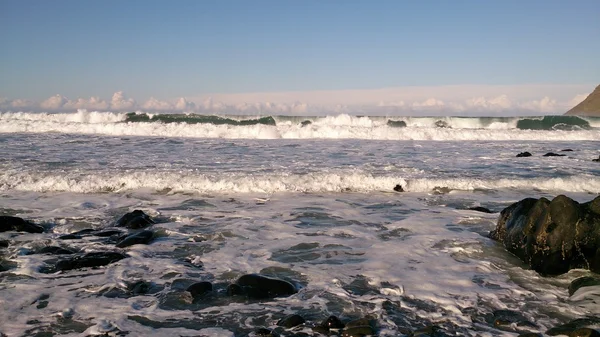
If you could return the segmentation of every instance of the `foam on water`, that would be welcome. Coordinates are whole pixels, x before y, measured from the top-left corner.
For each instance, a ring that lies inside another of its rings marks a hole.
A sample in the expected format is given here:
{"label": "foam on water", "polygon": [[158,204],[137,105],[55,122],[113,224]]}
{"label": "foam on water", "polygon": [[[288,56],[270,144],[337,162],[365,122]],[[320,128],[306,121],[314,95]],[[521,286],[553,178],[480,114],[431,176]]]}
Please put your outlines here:
{"label": "foam on water", "polygon": [[[75,113],[50,114],[22,113],[0,113],[0,133],[42,133],[53,132],[73,134],[96,134],[114,136],[142,136],[243,139],[366,139],[389,140],[425,140],[444,141],[479,140],[600,140],[600,132],[596,129],[574,128],[565,130],[559,129],[555,130],[552,123],[564,124],[560,122],[553,122],[545,126],[539,121],[541,129],[521,130],[515,126],[523,120],[511,118],[409,117],[398,118],[364,117],[342,115],[311,118],[312,124],[303,125],[289,118],[280,117],[277,125],[256,124],[252,125],[238,125],[203,123],[186,123],[184,118],[180,123],[174,118],[171,123],[153,122],[125,122],[128,114],[91,112],[82,110]],[[386,124],[389,119],[406,122],[406,128],[391,127]],[[596,119],[590,118],[592,126],[600,124]],[[579,119],[580,122],[590,124],[587,120]],[[245,120],[259,117],[246,117]],[[146,114],[151,120],[152,114]],[[535,122],[534,118],[527,119]],[[189,119],[194,117],[184,116]]]}

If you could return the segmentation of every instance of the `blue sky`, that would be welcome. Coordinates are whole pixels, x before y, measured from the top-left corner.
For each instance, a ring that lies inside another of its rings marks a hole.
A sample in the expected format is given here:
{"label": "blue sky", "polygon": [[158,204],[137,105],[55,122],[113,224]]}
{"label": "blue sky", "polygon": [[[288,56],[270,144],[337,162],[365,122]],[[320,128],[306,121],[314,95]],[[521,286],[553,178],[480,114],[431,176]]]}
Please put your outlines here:
{"label": "blue sky", "polygon": [[294,92],[402,87],[434,87],[469,84],[482,85],[564,84],[591,85],[600,82],[600,0],[493,1],[468,0],[446,1],[385,1],[347,0],[313,1],[271,0],[169,1],[137,0],[120,1],[106,0],[81,1],[1,0],[0,6],[0,97],[40,101],[56,94],[74,98],[96,96],[109,99],[116,90],[142,101],[154,97],[160,100],[218,94],[265,92]]}

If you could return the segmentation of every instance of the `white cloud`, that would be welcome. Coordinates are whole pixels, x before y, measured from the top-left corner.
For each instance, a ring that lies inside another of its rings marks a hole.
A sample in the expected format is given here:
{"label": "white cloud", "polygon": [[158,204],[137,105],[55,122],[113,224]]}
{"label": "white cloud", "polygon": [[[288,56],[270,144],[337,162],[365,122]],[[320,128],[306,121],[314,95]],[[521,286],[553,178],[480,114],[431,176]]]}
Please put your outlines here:
{"label": "white cloud", "polygon": [[390,88],[371,90],[358,90],[282,93],[232,94],[218,94],[201,98],[179,98],[172,100],[160,100],[153,97],[140,104],[120,91],[114,93],[109,102],[98,97],[82,98],[70,100],[60,95],[53,96],[39,103],[20,99],[12,100],[0,97],[0,111],[72,111],[80,109],[99,111],[125,112],[139,110],[151,112],[192,112],[206,114],[233,114],[254,115],[263,114],[316,115],[345,113],[351,114],[394,115],[476,115],[561,114],[584,99],[588,95],[577,93],[593,90],[593,86],[572,85],[518,85],[516,86],[459,86]]}
{"label": "white cloud", "polygon": [[63,96],[57,94],[57,95],[51,97],[40,103],[40,107],[47,110],[52,111],[58,110],[62,108],[68,101],[68,99]]}
{"label": "white cloud", "polygon": [[130,98],[126,98],[123,92],[124,91],[118,91],[113,94],[110,105],[111,110],[119,111],[128,110],[132,110],[136,108],[136,102],[135,100]]}

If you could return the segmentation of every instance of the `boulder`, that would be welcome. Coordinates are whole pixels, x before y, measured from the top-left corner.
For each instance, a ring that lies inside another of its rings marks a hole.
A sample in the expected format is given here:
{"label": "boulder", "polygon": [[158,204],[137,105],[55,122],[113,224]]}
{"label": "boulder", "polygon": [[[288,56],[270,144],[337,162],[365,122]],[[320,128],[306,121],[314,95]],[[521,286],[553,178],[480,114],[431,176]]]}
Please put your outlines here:
{"label": "boulder", "polygon": [[394,191],[399,192],[404,192],[404,191],[403,187],[399,184],[397,184],[393,189]]}
{"label": "boulder", "polygon": [[135,210],[122,216],[116,223],[116,227],[123,227],[133,229],[137,229],[144,228],[155,223],[147,214],[140,210]]}
{"label": "boulder", "polygon": [[148,230],[144,230],[126,236],[122,239],[118,241],[115,247],[122,248],[138,244],[148,244],[153,240],[154,236],[154,232]]}
{"label": "boulder", "polygon": [[286,328],[287,330],[305,323],[305,319],[301,316],[297,314],[291,314],[281,319],[277,322],[277,326],[280,326]]}
{"label": "boulder", "polygon": [[276,297],[288,296],[296,293],[297,289],[294,285],[287,281],[280,279],[273,278],[257,274],[248,274],[242,276],[233,284],[228,287],[227,291],[229,295],[245,295],[250,298],[259,299],[275,298]]}
{"label": "boulder", "polygon": [[500,214],[496,228],[490,234],[490,238],[501,242],[507,250],[517,256],[531,268],[543,275],[557,275],[565,273],[571,269],[578,268],[588,269],[594,272],[600,272],[600,196],[589,202],[581,204],[563,195],[559,195],[551,201],[545,198],[536,199],[532,198],[527,198],[513,204],[503,210]]}
{"label": "boulder", "polygon": [[0,216],[0,232],[13,231],[33,233],[43,233],[45,229],[41,226],[28,221],[23,219],[19,217],[9,216]]}
{"label": "boulder", "polygon": [[67,258],[59,260],[53,264],[40,269],[40,272],[45,273],[53,273],[59,271],[64,271],[83,268],[97,267],[104,266],[128,257],[127,255],[116,252],[90,252],[92,253],[75,254]]}
{"label": "boulder", "polygon": [[571,296],[579,289],[584,287],[595,286],[600,286],[600,277],[589,276],[585,276],[576,279],[571,282],[568,288],[569,296]]}
{"label": "boulder", "polygon": [[600,162],[600,155],[599,158],[595,159],[592,159],[593,162]]}
{"label": "boulder", "polygon": [[566,156],[563,154],[558,154],[551,152],[549,152],[545,154],[542,156],[547,157],[557,157]]}
{"label": "boulder", "polygon": [[516,155],[516,157],[531,157],[532,155],[531,153],[526,151],[527,152],[522,152]]}

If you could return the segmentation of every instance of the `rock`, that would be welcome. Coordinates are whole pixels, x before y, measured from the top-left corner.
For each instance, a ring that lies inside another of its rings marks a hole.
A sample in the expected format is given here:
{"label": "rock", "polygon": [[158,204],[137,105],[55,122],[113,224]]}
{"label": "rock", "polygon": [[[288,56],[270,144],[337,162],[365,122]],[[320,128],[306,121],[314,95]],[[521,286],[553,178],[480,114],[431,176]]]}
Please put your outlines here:
{"label": "rock", "polygon": [[569,296],[571,296],[580,288],[590,286],[600,285],[600,279],[599,277],[589,276],[585,276],[576,279],[572,281],[568,288],[569,294]]}
{"label": "rock", "polygon": [[528,332],[527,333],[523,333],[518,335],[517,337],[542,337],[544,336],[540,333]]}
{"label": "rock", "polygon": [[65,240],[75,240],[82,239],[83,236],[73,233],[69,234],[67,234],[59,236],[58,239]]}
{"label": "rock", "polygon": [[474,206],[476,207],[469,207],[468,210],[471,210],[486,213],[495,213],[487,208],[479,206]]}
{"label": "rock", "polygon": [[593,162],[600,162],[600,155],[599,158],[595,159],[592,159]]}
{"label": "rock", "polygon": [[334,316],[329,316],[328,318],[323,321],[320,325],[327,328],[328,329],[343,329],[345,326],[338,317]]}
{"label": "rock", "polygon": [[296,287],[288,281],[269,277],[257,274],[248,274],[242,276],[237,280],[235,285],[230,285],[227,290],[229,295],[240,295],[242,294],[248,296],[249,298],[260,299],[272,298],[291,295],[296,293],[297,291]]}
{"label": "rock", "polygon": [[426,327],[418,329],[411,333],[409,336],[414,337],[420,337],[429,336],[433,337],[438,335],[437,332],[441,330],[439,327],[435,326],[426,326]]}
{"label": "rock", "polygon": [[122,216],[116,223],[116,227],[123,227],[131,229],[138,229],[146,227],[155,223],[147,214],[140,210],[135,210]]}
{"label": "rock", "polygon": [[46,246],[37,251],[36,253],[41,254],[66,255],[69,254],[73,254],[76,252],[71,250],[56,246]]}
{"label": "rock", "polygon": [[259,328],[254,331],[255,336],[266,337],[275,337],[279,336],[278,334],[271,330],[266,328]]}
{"label": "rock", "polygon": [[561,152],[573,152],[573,150],[569,148],[561,150]]}
{"label": "rock", "polygon": [[313,123],[309,120],[306,120],[301,122],[301,127],[303,127],[311,124]]}
{"label": "rock", "polygon": [[18,217],[8,216],[0,216],[0,232],[13,231],[33,233],[43,233],[45,229],[41,226],[31,222]]}
{"label": "rock", "polygon": [[598,85],[593,92],[588,95],[586,99],[585,99],[580,103],[564,114],[566,115],[589,116],[600,116],[600,85]]}
{"label": "rock", "polygon": [[394,191],[399,192],[404,192],[404,191],[403,187],[399,184],[397,184],[393,189]]}
{"label": "rock", "polygon": [[305,323],[305,319],[299,315],[295,314],[293,314],[285,317],[279,320],[277,323],[278,326],[281,326],[287,329],[289,329]]}
{"label": "rock", "polygon": [[527,152],[522,152],[516,155],[516,157],[531,157],[532,155],[531,153],[526,151]]}
{"label": "rock", "polygon": [[589,328],[579,328],[577,329],[576,329],[570,333],[569,332],[569,337],[600,337],[600,332],[597,330]]}
{"label": "rock", "polygon": [[549,152],[545,154],[542,156],[547,157],[555,157],[566,156],[563,154],[558,154],[551,152]]}
{"label": "rock", "polygon": [[1,259],[0,260],[0,272],[9,271],[7,270],[13,269],[17,267],[17,263],[13,262],[14,261],[9,261]]}
{"label": "rock", "polygon": [[517,256],[531,268],[543,275],[559,275],[575,268],[589,269],[594,272],[600,272],[600,196],[589,202],[581,204],[563,195],[559,195],[551,201],[545,198],[536,199],[526,198],[505,208],[501,213],[495,230],[490,233],[490,238],[500,241],[508,251]]}
{"label": "rock", "polygon": [[572,336],[571,334],[578,330],[582,328],[587,328],[591,330],[591,328],[600,324],[600,318],[595,317],[591,318],[582,318],[576,319],[565,324],[549,329],[546,334],[551,336],[564,335]]}
{"label": "rock", "polygon": [[204,281],[202,282],[198,282],[191,285],[185,290],[189,292],[191,292],[190,293],[194,299],[195,300],[203,295],[212,291],[213,287],[211,283],[209,282]]}
{"label": "rock", "polygon": [[145,230],[139,232],[131,234],[125,237],[118,242],[115,247],[122,248],[138,244],[147,244],[151,242],[154,236],[154,232]]}
{"label": "rock", "polygon": [[94,232],[93,234],[94,236],[101,237],[110,237],[115,235],[119,235],[123,234],[123,232],[119,230],[102,230],[104,231]]}
{"label": "rock", "polygon": [[355,326],[357,327],[352,327],[344,329],[341,336],[344,337],[360,337],[371,336],[375,335],[375,333],[374,329],[370,326]]}
{"label": "rock", "polygon": [[9,247],[10,243],[10,241],[6,240],[0,240],[0,248],[5,248]]}
{"label": "rock", "polygon": [[127,255],[116,252],[90,252],[92,253],[76,254],[73,256],[60,260],[53,265],[41,268],[39,272],[46,273],[53,273],[59,271],[64,271],[83,268],[97,267],[104,266],[128,257]]}
{"label": "rock", "polygon": [[402,128],[407,126],[407,123],[404,121],[402,121],[388,120],[386,124],[387,124],[388,127],[391,127]]}

